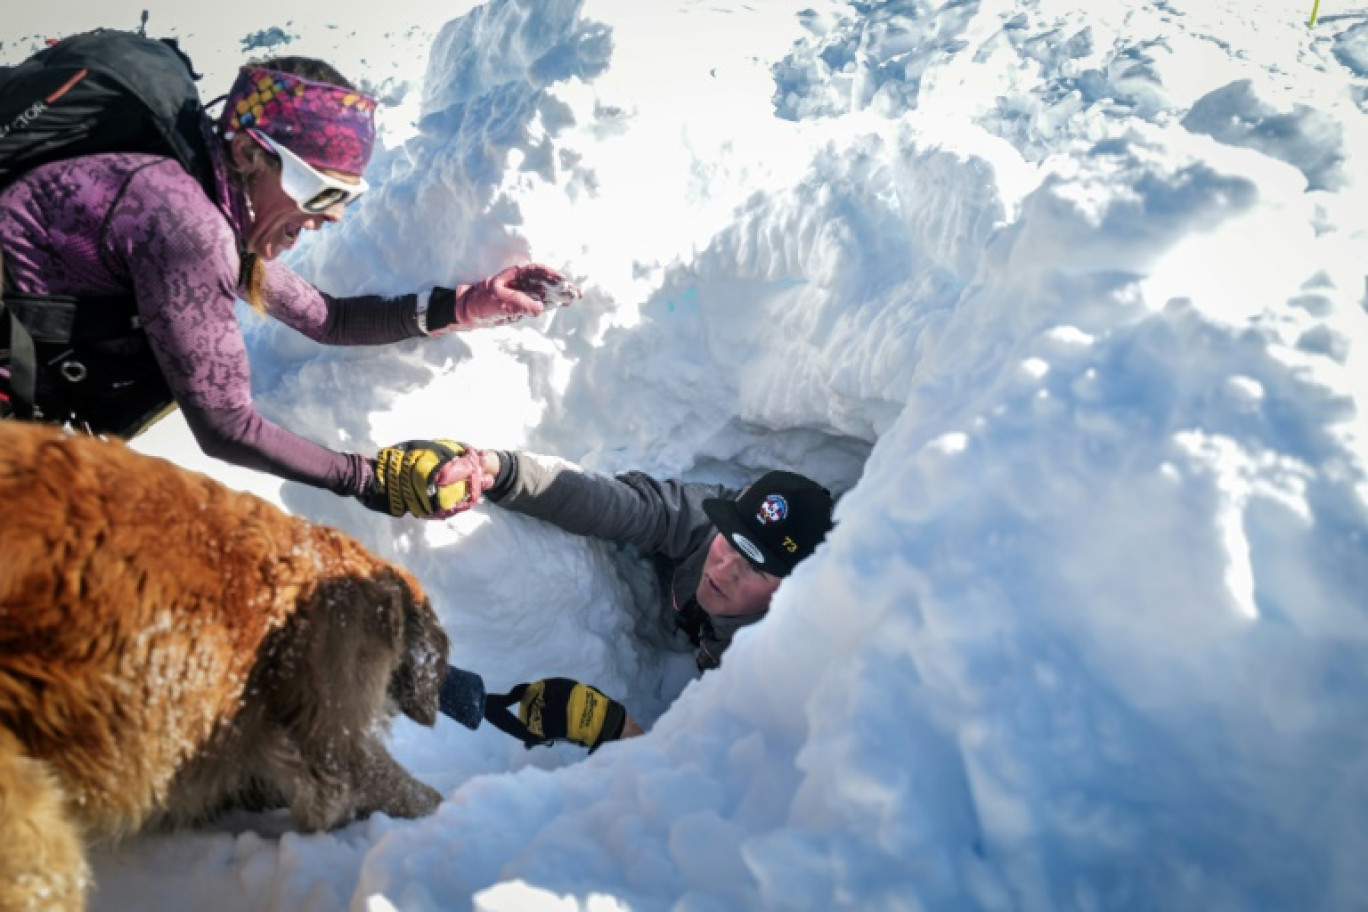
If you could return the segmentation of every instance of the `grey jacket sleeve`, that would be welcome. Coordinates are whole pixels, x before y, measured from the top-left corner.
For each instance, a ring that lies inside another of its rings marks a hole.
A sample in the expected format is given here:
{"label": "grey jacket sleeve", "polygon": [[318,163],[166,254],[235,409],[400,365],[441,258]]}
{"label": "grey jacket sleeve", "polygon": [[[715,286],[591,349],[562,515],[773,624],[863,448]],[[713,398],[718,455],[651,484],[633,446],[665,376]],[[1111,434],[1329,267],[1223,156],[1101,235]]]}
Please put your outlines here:
{"label": "grey jacket sleeve", "polygon": [[513,459],[509,480],[488,495],[502,507],[550,522],[571,533],[630,543],[650,554],[658,554],[672,560],[683,560],[711,534],[714,528],[701,506],[706,498],[732,496],[723,486],[656,479],[636,471],[612,476],[586,470],[568,461],[537,454],[519,452],[502,454]]}

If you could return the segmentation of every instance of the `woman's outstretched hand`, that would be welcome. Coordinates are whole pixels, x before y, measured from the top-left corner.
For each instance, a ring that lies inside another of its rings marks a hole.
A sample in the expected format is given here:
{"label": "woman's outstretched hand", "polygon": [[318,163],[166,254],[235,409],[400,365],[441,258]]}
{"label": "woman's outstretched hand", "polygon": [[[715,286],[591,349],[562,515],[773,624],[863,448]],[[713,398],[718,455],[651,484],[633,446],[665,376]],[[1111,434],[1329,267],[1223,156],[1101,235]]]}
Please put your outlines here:
{"label": "woman's outstretched hand", "polygon": [[581,296],[581,292],[561,273],[544,265],[529,264],[509,267],[490,277],[458,291],[455,314],[455,324],[460,329],[504,325],[525,317],[540,315],[547,306],[567,305]]}

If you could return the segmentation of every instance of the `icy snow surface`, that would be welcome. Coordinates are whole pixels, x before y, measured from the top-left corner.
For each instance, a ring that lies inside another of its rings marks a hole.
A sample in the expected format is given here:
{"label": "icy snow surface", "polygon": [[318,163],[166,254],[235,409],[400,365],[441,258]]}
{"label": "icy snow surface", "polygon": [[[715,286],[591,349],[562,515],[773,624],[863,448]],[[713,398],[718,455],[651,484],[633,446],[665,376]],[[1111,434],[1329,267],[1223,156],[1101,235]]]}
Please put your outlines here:
{"label": "icy snow surface", "polygon": [[326,350],[244,312],[262,409],[320,442],[354,451],[432,434],[558,454],[595,467],[739,482],[772,465],[808,472],[842,493],[835,534],[782,586],[769,619],[742,633],[721,670],[689,684],[688,663],[642,639],[625,555],[487,507],[441,525],[386,520],[324,493],[226,469],[196,455],[173,423],[142,444],[351,533],[420,576],[453,636],[453,662],[484,674],[492,689],[551,674],[591,681],[624,701],[652,730],[587,758],[571,746],[528,752],[496,731],[397,724],[391,744],[400,761],[450,797],[430,820],[367,820],[332,834],[301,837],[276,818],[231,820],[215,831],[139,838],[98,856],[96,909],[444,910],[575,909],[1368,909],[1368,559],[1368,313],[1368,12],[1327,1],[1308,30],[1309,3],[996,0],[712,4],[592,0],[499,0],[477,8],[377,7],[241,13],[185,40],[226,85],[238,39],[279,27],[299,54],[338,19],[391,57],[337,41],[343,71],[397,86],[368,199],[293,257],[302,272],[333,293],[404,291],[474,278],[529,257],[570,271],[587,291],[578,305],[510,328],[373,350]]}

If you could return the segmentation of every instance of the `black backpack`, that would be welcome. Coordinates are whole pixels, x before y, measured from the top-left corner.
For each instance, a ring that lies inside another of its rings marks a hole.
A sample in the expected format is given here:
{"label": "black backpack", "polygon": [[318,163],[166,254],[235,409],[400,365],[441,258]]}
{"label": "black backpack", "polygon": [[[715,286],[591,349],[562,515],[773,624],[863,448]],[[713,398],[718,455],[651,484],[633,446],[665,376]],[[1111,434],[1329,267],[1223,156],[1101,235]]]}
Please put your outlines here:
{"label": "black backpack", "polygon": [[[0,72],[0,189],[40,164],[100,152],[137,151],[168,155],[180,162],[213,199],[216,193],[209,149],[213,126],[199,95],[192,64],[173,39],[154,40],[135,33],[101,29],[69,37]],[[0,359],[7,355],[11,371],[9,408],[15,417],[76,425],[93,432],[130,436],[160,416],[174,401],[147,347],[132,298],[92,301],[16,294],[5,283],[0,321]]]}
{"label": "black backpack", "polygon": [[198,91],[193,66],[174,39],[155,40],[134,33],[103,29],[67,37],[0,74],[0,189],[28,170],[46,162],[100,152],[133,151],[158,153],[173,156],[213,195],[208,146],[209,121]]}

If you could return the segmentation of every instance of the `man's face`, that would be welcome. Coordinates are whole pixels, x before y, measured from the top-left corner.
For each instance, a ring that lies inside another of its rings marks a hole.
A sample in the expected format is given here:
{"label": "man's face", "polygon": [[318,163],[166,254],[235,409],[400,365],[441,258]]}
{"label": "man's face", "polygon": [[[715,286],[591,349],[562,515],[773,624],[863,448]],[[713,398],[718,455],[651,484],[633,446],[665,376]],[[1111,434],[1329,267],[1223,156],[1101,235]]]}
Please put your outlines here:
{"label": "man's face", "polygon": [[778,577],[753,567],[722,534],[716,534],[710,546],[696,594],[699,604],[708,614],[718,616],[740,616],[764,612],[782,580]]}

